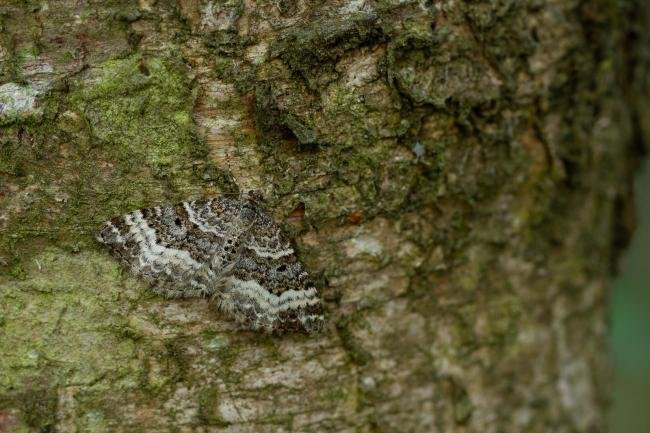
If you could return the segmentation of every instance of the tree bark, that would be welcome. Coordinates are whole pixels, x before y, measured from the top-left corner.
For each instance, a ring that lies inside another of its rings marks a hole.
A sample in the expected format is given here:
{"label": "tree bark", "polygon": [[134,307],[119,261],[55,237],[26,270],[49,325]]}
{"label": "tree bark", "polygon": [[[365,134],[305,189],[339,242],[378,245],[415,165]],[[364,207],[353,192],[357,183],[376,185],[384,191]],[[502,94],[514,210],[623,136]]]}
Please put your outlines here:
{"label": "tree bark", "polygon": [[[607,359],[607,288],[619,254],[634,227],[630,184],[644,141],[650,135],[648,6],[642,1],[525,1],[203,0],[4,1],[0,11],[0,432],[547,432],[602,432],[611,371]],[[268,209],[296,241],[299,255],[325,295],[328,328],[322,336],[271,337],[237,330],[203,300],[167,300],[151,294],[144,284],[124,272],[92,237],[103,220],[136,208],[259,189]]]}

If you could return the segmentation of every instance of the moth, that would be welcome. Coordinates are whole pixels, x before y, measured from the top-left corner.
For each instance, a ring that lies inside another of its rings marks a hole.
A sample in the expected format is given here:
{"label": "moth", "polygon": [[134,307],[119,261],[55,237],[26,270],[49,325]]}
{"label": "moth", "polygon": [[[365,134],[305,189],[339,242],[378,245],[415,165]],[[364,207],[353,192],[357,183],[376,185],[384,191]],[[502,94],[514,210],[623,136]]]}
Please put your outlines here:
{"label": "moth", "polygon": [[217,198],[142,209],[112,218],[102,226],[96,237],[126,269],[150,283],[153,292],[170,298],[209,297],[222,313],[238,322],[242,328],[274,334],[293,332],[313,333],[322,331],[324,324],[323,307],[320,294],[299,260],[291,243],[283,233],[278,224],[250,199],[238,200],[226,198]]}

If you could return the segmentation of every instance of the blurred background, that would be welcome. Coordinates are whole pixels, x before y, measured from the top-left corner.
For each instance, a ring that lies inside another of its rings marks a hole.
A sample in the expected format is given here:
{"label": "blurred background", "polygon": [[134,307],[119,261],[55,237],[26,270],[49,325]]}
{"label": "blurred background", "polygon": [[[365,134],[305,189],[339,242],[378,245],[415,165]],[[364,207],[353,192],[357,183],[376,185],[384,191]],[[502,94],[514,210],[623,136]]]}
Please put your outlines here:
{"label": "blurred background", "polygon": [[646,160],[636,183],[636,194],[638,218],[638,227],[630,248],[624,256],[620,265],[620,273],[616,279],[612,294],[611,329],[611,344],[615,374],[613,399],[609,415],[610,433],[650,433],[650,166]]}

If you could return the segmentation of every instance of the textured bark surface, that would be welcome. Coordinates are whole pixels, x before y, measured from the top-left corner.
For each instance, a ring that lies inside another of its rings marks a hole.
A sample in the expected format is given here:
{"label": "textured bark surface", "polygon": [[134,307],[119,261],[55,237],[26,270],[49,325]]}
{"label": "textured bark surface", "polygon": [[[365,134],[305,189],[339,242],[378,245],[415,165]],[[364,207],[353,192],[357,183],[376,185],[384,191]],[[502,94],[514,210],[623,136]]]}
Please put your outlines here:
{"label": "textured bark surface", "polygon": [[[648,7],[643,2],[530,0],[448,1],[274,0],[4,1],[0,12],[0,432],[548,432],[593,432],[602,430],[610,373],[607,361],[607,287],[619,252],[634,225],[630,189],[635,161],[650,130],[648,96]],[[251,189],[261,190],[267,208],[295,238],[299,254],[323,291],[327,306],[328,332],[320,337],[291,336],[276,338],[238,331],[201,300],[166,300],[150,294],[144,285],[122,271],[92,237],[102,221],[128,210]]]}

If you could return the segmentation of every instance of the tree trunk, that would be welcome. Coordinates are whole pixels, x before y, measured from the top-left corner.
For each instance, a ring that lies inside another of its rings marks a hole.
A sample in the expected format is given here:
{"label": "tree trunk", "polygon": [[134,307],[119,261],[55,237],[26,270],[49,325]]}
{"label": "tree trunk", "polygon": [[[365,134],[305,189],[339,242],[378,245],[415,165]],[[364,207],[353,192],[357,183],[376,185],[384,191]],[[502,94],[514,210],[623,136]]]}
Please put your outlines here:
{"label": "tree trunk", "polygon": [[[608,286],[618,255],[634,225],[630,182],[650,124],[648,70],[648,6],[642,1],[529,1],[252,0],[3,1],[0,12],[0,432],[591,432],[602,431],[610,377],[606,347]],[[103,220],[134,209],[250,190],[260,190],[264,205],[295,240],[299,255],[323,292],[328,327],[324,335],[272,337],[239,331],[204,300],[167,300],[150,293],[142,282],[125,273],[93,238]]]}

